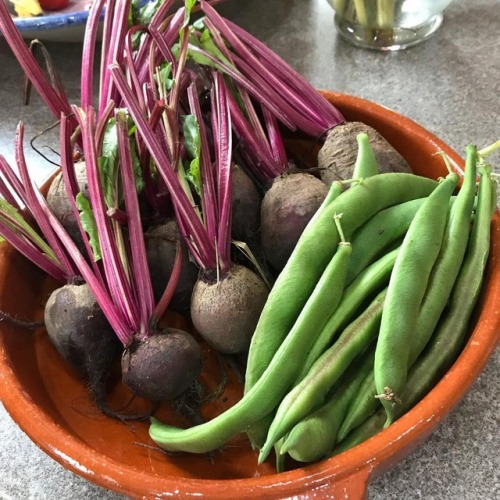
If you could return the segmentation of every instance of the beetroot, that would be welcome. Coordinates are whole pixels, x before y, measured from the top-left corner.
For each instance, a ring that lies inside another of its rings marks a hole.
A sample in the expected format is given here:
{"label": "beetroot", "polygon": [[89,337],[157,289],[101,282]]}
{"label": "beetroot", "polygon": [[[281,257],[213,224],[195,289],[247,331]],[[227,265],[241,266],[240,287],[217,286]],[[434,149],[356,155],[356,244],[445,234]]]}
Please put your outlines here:
{"label": "beetroot", "polygon": [[241,167],[233,163],[232,170],[232,226],[231,230],[233,239],[245,242],[252,242],[256,237],[260,224],[260,215],[261,197],[254,183]]}
{"label": "beetroot", "polygon": [[[171,275],[176,254],[176,244],[183,241],[177,224],[175,220],[171,219],[164,223],[150,229],[144,234],[148,263],[156,302],[158,301],[163,293]],[[189,314],[190,305],[193,288],[198,276],[198,268],[190,259],[184,243],[181,270],[177,286],[171,300],[170,305],[171,309],[182,314]]]}
{"label": "beetroot", "polygon": [[275,179],[264,197],[261,209],[261,246],[267,260],[274,269],[279,272],[283,269],[297,242],[304,229],[325,198],[329,188],[314,176],[304,173],[289,173]]}
{"label": "beetroot", "polygon": [[112,361],[120,351],[121,346],[114,332],[90,290],[86,284],[78,285],[68,284],[57,289],[51,294],[45,307],[44,318],[48,335],[53,345],[72,369],[86,380],[98,407],[105,412],[109,412],[105,403],[106,383],[111,371]]}
{"label": "beetroot", "polygon": [[105,360],[103,364],[109,364],[109,360],[117,352],[117,348],[120,344],[106,318],[86,284],[78,285],[68,284],[57,289],[50,295],[45,308],[44,319],[47,332],[54,346],[72,368],[82,375],[88,375],[91,363],[95,369],[96,364],[100,364],[95,355],[100,353]]}
{"label": "beetroot", "polygon": [[[132,390],[143,385],[137,381],[141,376],[148,389],[138,393],[154,401],[159,401],[171,395],[177,396],[179,391],[191,384],[198,374],[201,366],[201,356],[195,340],[188,333],[183,333],[181,343],[178,331],[168,339],[170,332],[162,334],[156,330],[157,322],[167,308],[176,286],[181,266],[181,251],[175,259],[171,275],[176,278],[169,282],[160,300],[155,301],[147,259],[139,203],[130,151],[130,137],[128,133],[128,118],[125,111],[117,110],[115,114],[117,139],[124,212],[126,225],[119,220],[110,218],[103,194],[102,179],[95,156],[85,160],[89,191],[89,202],[94,219],[102,256],[99,262],[87,262],[79,252],[71,238],[51,212],[47,211],[57,235],[66,247],[111,326],[115,336],[121,343],[124,353],[122,361],[126,361],[127,376],[124,381]],[[63,313],[47,312],[48,321],[56,322],[59,316],[74,317],[74,321],[82,324],[95,314],[81,312],[73,291],[62,300]],[[93,141],[97,118],[93,108],[88,108],[86,113],[78,113],[83,142],[87,145]],[[66,117],[62,116],[62,141],[66,148],[69,141]],[[89,356],[89,366],[95,369],[96,361]],[[168,373],[157,369],[165,364],[169,366]],[[170,389],[165,391],[168,380],[173,380]],[[92,333],[85,329],[84,334],[92,339]],[[169,378],[165,380],[158,380],[159,374]],[[88,373],[88,377],[91,382],[95,374]],[[62,166],[67,169],[73,167],[71,163]],[[74,305],[77,312],[69,312]],[[59,329],[61,325],[55,323],[55,329]],[[189,364],[187,356],[193,356]],[[66,162],[72,161],[66,155]],[[156,344],[159,349],[152,349]],[[149,346],[143,349],[142,344]]]}
{"label": "beetroot", "polygon": [[[50,185],[47,195],[47,202],[55,215],[81,251],[85,252],[84,245],[77,220],[68,196],[64,182],[62,173],[58,173]],[[74,168],[76,178],[80,192],[88,199],[88,189],[86,172],[84,161],[76,162]]]}
{"label": "beetroot", "polygon": [[328,133],[325,141],[318,155],[318,165],[322,180],[328,185],[337,180],[351,179],[358,151],[357,139],[358,133],[366,133],[368,137],[376,158],[380,172],[411,172],[411,169],[406,161],[387,141],[381,134],[371,127],[361,122],[347,122],[331,129]]}
{"label": "beetroot", "polygon": [[202,366],[200,349],[198,344],[191,335],[181,330],[168,328],[149,337],[144,341],[134,344],[125,350],[122,357],[122,380],[134,393],[151,401],[162,401],[173,400],[184,392],[199,374]]}
{"label": "beetroot", "polygon": [[233,265],[231,271],[219,281],[209,278],[208,273],[198,281],[193,292],[191,307],[191,315],[194,326],[203,338],[218,351],[225,353],[239,353],[247,350],[261,311],[266,301],[269,291],[261,278],[244,266]]}

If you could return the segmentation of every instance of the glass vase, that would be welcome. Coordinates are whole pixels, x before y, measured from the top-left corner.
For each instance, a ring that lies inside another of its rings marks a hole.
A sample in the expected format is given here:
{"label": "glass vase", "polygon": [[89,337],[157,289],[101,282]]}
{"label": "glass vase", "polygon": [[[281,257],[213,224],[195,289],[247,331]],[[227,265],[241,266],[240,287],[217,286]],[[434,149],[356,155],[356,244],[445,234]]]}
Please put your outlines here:
{"label": "glass vase", "polygon": [[398,50],[413,46],[427,39],[437,31],[443,21],[443,12],[452,0],[328,0],[333,6],[335,13],[335,25],[337,30],[342,37],[357,46],[366,48],[382,50]]}

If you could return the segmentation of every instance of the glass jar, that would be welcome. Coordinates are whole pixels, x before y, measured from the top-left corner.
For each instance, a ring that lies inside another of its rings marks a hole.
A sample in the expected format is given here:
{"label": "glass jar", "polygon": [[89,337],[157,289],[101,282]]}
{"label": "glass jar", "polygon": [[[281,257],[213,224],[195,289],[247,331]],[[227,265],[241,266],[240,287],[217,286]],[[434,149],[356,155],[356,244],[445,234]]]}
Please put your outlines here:
{"label": "glass jar", "polygon": [[436,32],[442,22],[444,9],[450,4],[452,0],[328,0],[335,10],[335,23],[337,30],[342,37],[357,46],[374,49],[385,50],[400,50],[422,42]]}

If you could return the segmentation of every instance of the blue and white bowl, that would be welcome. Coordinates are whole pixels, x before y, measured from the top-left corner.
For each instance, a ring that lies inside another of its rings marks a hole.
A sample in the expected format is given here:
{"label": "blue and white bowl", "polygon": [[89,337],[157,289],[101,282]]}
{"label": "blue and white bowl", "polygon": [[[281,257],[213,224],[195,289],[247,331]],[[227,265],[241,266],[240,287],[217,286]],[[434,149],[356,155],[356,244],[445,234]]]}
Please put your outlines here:
{"label": "blue and white bowl", "polygon": [[25,18],[14,18],[14,22],[23,36],[28,39],[36,39],[51,41],[58,41],[77,42],[82,41],[89,12],[92,2],[91,0],[71,0],[67,7],[57,11],[49,12],[45,15],[37,17]]}
{"label": "blue and white bowl", "polygon": [[[72,42],[82,42],[84,35],[86,22],[89,16],[89,11],[92,4],[92,0],[70,0],[69,5],[65,8],[57,11],[49,12],[42,16],[29,18],[14,18],[14,22],[25,39],[37,39],[45,41]],[[143,0],[139,3],[144,4],[148,1]]]}

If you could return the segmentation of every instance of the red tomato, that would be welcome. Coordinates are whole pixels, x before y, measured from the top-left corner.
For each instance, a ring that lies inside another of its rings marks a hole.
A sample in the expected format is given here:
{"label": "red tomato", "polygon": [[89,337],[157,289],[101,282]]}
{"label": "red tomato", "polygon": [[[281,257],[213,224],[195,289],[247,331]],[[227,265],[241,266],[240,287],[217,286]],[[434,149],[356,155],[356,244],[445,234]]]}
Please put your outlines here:
{"label": "red tomato", "polygon": [[69,2],[69,0],[39,0],[40,5],[42,9],[51,11],[54,10],[59,10],[64,8],[68,6]]}

